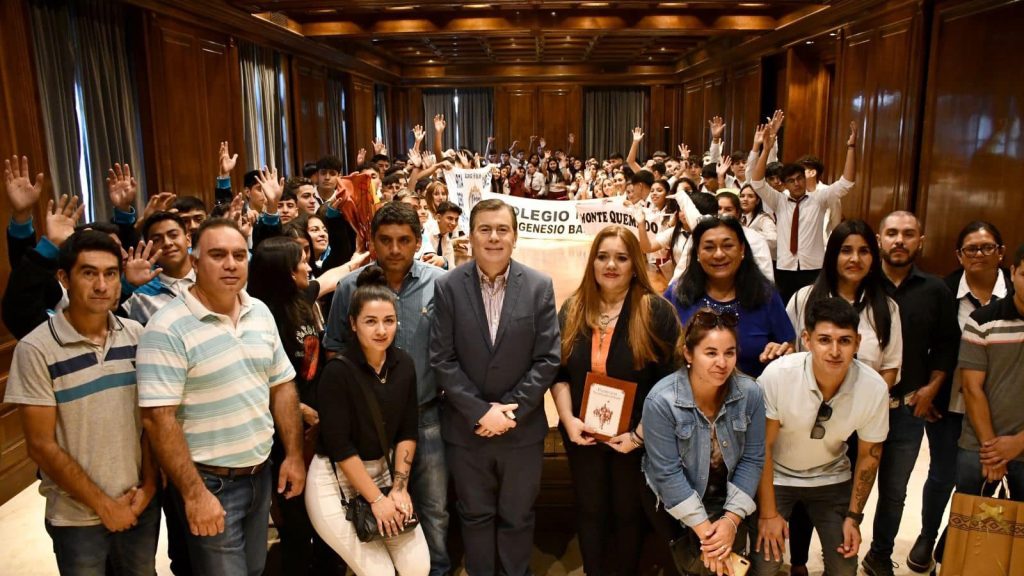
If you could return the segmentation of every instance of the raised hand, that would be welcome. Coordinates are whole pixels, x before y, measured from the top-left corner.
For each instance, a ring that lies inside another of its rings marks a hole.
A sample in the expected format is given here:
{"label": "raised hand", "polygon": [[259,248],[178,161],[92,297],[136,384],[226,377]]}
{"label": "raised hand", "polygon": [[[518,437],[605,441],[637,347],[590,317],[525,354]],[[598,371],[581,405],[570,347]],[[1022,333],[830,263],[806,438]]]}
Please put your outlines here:
{"label": "raised hand", "polygon": [[126,162],[123,166],[115,162],[114,167],[109,170],[107,181],[108,195],[114,207],[123,212],[129,212],[131,209],[137,194],[138,186],[136,180],[132,177],[130,167]]}
{"label": "raised hand", "polygon": [[260,185],[267,202],[267,208],[274,207],[272,213],[276,211],[276,205],[281,196],[283,187],[283,179],[279,180],[276,168],[269,168],[265,165],[256,176],[257,181]]}
{"label": "raised hand", "polygon": [[632,138],[633,142],[641,142],[644,137],[644,133],[641,127],[635,127],[632,132]]}
{"label": "raised hand", "polygon": [[488,136],[487,140],[488,148],[494,143],[495,139],[495,137],[493,136]]}
{"label": "raised hand", "polygon": [[84,211],[84,204],[80,205],[78,197],[74,196],[69,199],[67,195],[62,195],[55,205],[52,199],[48,202],[46,217],[46,225],[44,234],[47,239],[59,248],[69,236],[74,233],[75,228]]}
{"label": "raised hand", "polygon": [[721,139],[724,133],[724,130],[726,125],[721,117],[715,115],[709,122],[709,127],[712,139],[716,141]]}
{"label": "raised hand", "polygon": [[571,145],[575,143],[575,139],[576,139],[575,135],[573,133],[569,133],[568,138],[568,143]]}
{"label": "raised hand", "polygon": [[728,171],[732,164],[732,160],[730,156],[725,156],[722,160],[717,167],[717,172],[720,186],[724,186],[725,182],[725,176],[727,175]]}
{"label": "raised hand", "polygon": [[387,150],[386,146],[381,139],[378,138],[372,141],[372,146],[374,150],[375,155],[381,155],[379,154],[385,155],[387,154]]}
{"label": "raised hand", "polygon": [[413,127],[412,131],[414,138],[416,142],[420,142],[424,139],[425,135],[425,131],[422,125],[417,124]]}
{"label": "raised hand", "polygon": [[538,143],[540,148],[546,148],[546,141],[544,137],[540,137]]}
{"label": "raised hand", "polygon": [[423,168],[427,169],[431,167],[437,163],[436,156],[433,152],[427,152],[422,154]]}
{"label": "raised hand", "polygon": [[850,128],[850,132],[847,143],[850,148],[856,145],[857,135],[857,127],[856,122],[851,121],[849,126]]}
{"label": "raised hand", "polygon": [[444,131],[446,127],[446,122],[443,114],[439,114],[434,116],[433,122],[435,131],[440,132]]}
{"label": "raised hand", "polygon": [[34,183],[29,180],[29,166],[27,156],[22,156],[20,162],[16,155],[9,160],[5,160],[4,174],[8,199],[12,208],[12,215],[16,222],[25,223],[31,216],[32,209],[41,196],[44,179],[44,173],[37,173]]}
{"label": "raised hand", "polygon": [[552,154],[551,150],[547,149],[546,148],[543,152],[543,158],[545,161],[551,158]]}
{"label": "raised hand", "polygon": [[360,148],[357,153],[356,162],[357,166],[363,164],[366,160],[367,152],[365,148]]}
{"label": "raised hand", "polygon": [[165,211],[170,211],[172,206],[176,199],[176,194],[169,192],[162,192],[152,195],[148,198],[147,204],[143,211],[142,218],[138,221],[143,222],[150,216],[155,213]]}
{"label": "raised hand", "polygon": [[422,162],[423,162],[421,153],[417,149],[413,148],[408,150],[408,164],[413,167],[418,168],[423,168]]}
{"label": "raised hand", "polygon": [[769,120],[769,124],[771,125],[773,131],[777,133],[781,127],[785,117],[784,113],[781,109],[777,109]]}
{"label": "raised hand", "polygon": [[462,167],[466,167],[470,166],[470,158],[462,151],[460,150],[455,153]]}
{"label": "raised hand", "polygon": [[678,144],[678,150],[680,154],[680,159],[684,161],[688,161],[690,154],[690,148],[684,143]]}
{"label": "raised hand", "polygon": [[756,127],[753,142],[753,149],[758,150],[763,143],[765,134],[770,124],[761,124]]}
{"label": "raised hand", "polygon": [[162,247],[154,251],[152,241],[144,242],[140,241],[137,247],[129,247],[128,256],[124,266],[125,281],[136,287],[147,284],[159,275],[164,270],[159,267],[154,268],[163,251]]}
{"label": "raised hand", "polygon": [[510,147],[509,146],[509,151],[514,150],[518,144],[518,140],[513,140],[513,141]]}
{"label": "raised hand", "polygon": [[224,178],[230,175],[230,172],[235,168],[238,158],[238,154],[231,155],[229,151],[229,145],[227,141],[221,141],[218,155],[219,177]]}

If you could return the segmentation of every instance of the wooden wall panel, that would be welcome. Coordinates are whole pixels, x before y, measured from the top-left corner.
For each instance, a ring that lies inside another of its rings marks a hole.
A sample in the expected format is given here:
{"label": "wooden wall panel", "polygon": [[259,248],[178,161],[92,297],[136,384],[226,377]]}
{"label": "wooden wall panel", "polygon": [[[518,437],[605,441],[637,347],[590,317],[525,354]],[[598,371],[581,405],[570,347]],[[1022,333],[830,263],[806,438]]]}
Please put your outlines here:
{"label": "wooden wall panel", "polygon": [[147,109],[144,115],[144,150],[146,159],[148,190],[153,191],[172,191],[180,195],[196,195],[212,206],[213,183],[217,174],[217,151],[221,141],[230,141],[232,151],[241,155],[232,179],[240,183],[246,162],[243,142],[239,62],[236,44],[230,37],[163,17],[150,14],[146,28],[147,67],[144,74],[149,83],[140,93],[142,107]]}
{"label": "wooden wall panel", "polygon": [[293,59],[291,70],[292,85],[290,91],[292,103],[292,112],[294,131],[294,161],[295,171],[298,175],[304,162],[314,162],[328,153],[326,81],[326,68],[297,59]]}
{"label": "wooden wall panel", "polygon": [[748,152],[752,143],[753,135],[760,118],[761,94],[761,68],[760,63],[737,69],[729,74],[726,86],[726,129],[724,154],[730,154],[734,151],[741,150]]}
{"label": "wooden wall panel", "polygon": [[[929,82],[924,117],[920,176],[921,192],[917,202],[918,213],[923,215],[927,234],[925,266],[937,272],[947,272],[956,266],[952,253],[959,228],[973,219],[989,220],[999,227],[1010,254],[1024,239],[1024,229],[1020,224],[1024,201],[1019,187],[1024,178],[1024,112],[1020,102],[1024,87],[1017,71],[1019,56],[1024,50],[1024,36],[1013,31],[1024,30],[1024,4],[1005,2],[945,2],[937,5],[932,27]],[[980,41],[979,32],[992,30]]]}
{"label": "wooden wall panel", "polygon": [[541,86],[538,91],[538,136],[545,137],[548,147],[553,150],[565,149],[569,132],[578,136],[577,147],[582,143],[581,137],[583,117],[582,92],[580,86]]}
{"label": "wooden wall panel", "polygon": [[349,75],[347,81],[347,100],[348,149],[350,169],[355,169],[356,154],[360,148],[365,148],[367,152],[367,161],[372,155],[372,142],[375,136],[375,117],[376,108],[375,103],[374,82],[361,76]]}
{"label": "wooden wall panel", "polygon": [[[34,71],[27,3],[22,0],[12,0],[0,3],[0,22],[4,23],[4,32],[0,36],[0,159],[9,158],[15,154],[28,156],[32,173],[45,172],[47,158],[43,134],[43,127]],[[34,481],[36,466],[27,456],[19,413],[13,405],[0,402],[0,504],[4,503]],[[0,322],[0,399],[4,393],[13,352],[16,342],[6,328]],[[7,254],[6,233],[0,239],[0,292],[5,291],[10,270]],[[34,215],[34,220],[37,230],[42,228],[44,208],[52,190],[46,186]],[[0,222],[6,223],[10,221],[11,209],[5,193],[0,195]]]}
{"label": "wooden wall panel", "polygon": [[683,117],[682,142],[689,146],[692,154],[700,155],[704,149],[704,135],[706,127],[704,96],[704,84],[702,78],[684,84],[683,105]]}
{"label": "wooden wall panel", "polygon": [[507,150],[513,141],[518,141],[517,149],[526,149],[531,135],[540,135],[540,131],[538,111],[538,87],[526,85],[505,85],[495,87],[494,96],[494,106],[495,112],[494,129],[497,147]]}

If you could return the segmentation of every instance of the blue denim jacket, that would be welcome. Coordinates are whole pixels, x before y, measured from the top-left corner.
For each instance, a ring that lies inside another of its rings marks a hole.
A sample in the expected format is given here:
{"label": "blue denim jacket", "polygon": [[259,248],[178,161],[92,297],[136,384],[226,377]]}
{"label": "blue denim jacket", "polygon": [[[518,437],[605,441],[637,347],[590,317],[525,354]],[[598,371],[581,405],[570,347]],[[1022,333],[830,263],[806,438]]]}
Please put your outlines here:
{"label": "blue denim jacket", "polygon": [[765,409],[763,392],[757,383],[748,376],[736,373],[729,379],[724,405],[712,424],[698,408],[695,402],[687,371],[683,368],[658,382],[645,400],[642,419],[646,451],[643,468],[648,484],[672,516],[691,527],[709,519],[702,502],[707,486],[711,455],[711,425],[715,426],[722,454],[729,473],[725,509],[743,518],[753,513],[756,507],[754,500],[760,479],[765,457]]}

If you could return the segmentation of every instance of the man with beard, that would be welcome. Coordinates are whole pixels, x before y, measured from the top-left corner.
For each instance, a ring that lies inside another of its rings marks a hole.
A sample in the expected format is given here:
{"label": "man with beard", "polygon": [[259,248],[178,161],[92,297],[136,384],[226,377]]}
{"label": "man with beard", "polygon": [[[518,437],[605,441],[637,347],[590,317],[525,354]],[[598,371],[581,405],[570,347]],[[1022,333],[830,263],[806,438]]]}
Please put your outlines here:
{"label": "man with beard", "polygon": [[957,350],[953,345],[958,328],[954,300],[941,278],[920,271],[914,264],[922,250],[924,239],[919,220],[911,212],[897,211],[886,216],[880,223],[878,239],[882,258],[883,284],[887,294],[897,302],[903,327],[903,360],[900,379],[890,390],[889,413],[889,434],[884,444],[878,476],[878,504],[874,519],[871,549],[863,561],[865,572],[871,576],[888,576],[894,574],[891,558],[903,511],[909,479],[919,453],[926,421],[937,417],[937,412],[931,405],[947,377],[955,367]]}

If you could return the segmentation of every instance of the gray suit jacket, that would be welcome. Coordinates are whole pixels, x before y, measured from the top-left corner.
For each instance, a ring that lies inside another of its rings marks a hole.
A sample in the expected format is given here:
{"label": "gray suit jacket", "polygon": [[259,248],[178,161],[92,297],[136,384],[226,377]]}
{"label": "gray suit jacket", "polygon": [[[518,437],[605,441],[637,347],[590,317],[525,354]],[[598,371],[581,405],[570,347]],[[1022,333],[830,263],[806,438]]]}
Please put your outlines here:
{"label": "gray suit jacket", "polygon": [[[474,260],[460,266],[436,281],[434,319],[431,329],[430,358],[438,384],[447,394],[442,413],[442,434],[446,442],[468,447],[497,443],[512,446],[522,446],[542,442],[548,428],[544,411],[544,393],[554,381],[560,362],[560,334],[551,279],[546,275],[512,260],[496,338],[491,342],[482,296],[478,270]],[[492,402],[518,404],[516,428],[497,438],[483,438],[474,433],[476,423],[489,409]]]}

